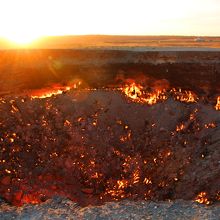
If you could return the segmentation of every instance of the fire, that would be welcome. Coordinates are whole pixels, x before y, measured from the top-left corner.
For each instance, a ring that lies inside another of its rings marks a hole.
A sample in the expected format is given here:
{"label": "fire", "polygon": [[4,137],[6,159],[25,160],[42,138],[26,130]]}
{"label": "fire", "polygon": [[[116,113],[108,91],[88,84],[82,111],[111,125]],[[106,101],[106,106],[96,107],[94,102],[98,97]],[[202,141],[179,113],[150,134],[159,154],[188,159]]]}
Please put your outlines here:
{"label": "fire", "polygon": [[167,98],[164,94],[163,96],[163,91],[158,90],[156,93],[149,94],[149,97],[145,98],[143,98],[143,102],[148,104],[151,105],[155,104],[159,101],[162,100],[166,100]]}
{"label": "fire", "polygon": [[[158,89],[152,92],[146,92],[146,91],[142,85],[134,83],[129,84],[131,85],[126,85],[125,87],[121,89],[122,91],[127,97],[135,102],[141,103],[145,103],[149,105],[151,105],[155,104],[159,101],[163,101],[167,99],[170,94],[175,100],[182,102],[191,103],[197,102],[198,98],[196,94],[195,95],[192,91],[182,90],[181,88],[177,89],[174,88],[170,90],[165,89]],[[219,103],[219,107],[220,109],[220,105]]]}
{"label": "fire", "polygon": [[145,178],[143,182],[144,184],[149,185],[147,184],[152,184],[152,182],[150,178]]}
{"label": "fire", "polygon": [[54,95],[59,95],[63,93],[64,92],[70,91],[72,89],[76,89],[80,86],[82,82],[81,81],[77,81],[77,82],[67,86],[57,85],[53,85],[51,89],[50,87],[48,88],[41,89],[37,90],[34,90],[30,92],[30,96],[35,99],[36,98],[40,98],[40,99],[52,97]]}
{"label": "fire", "polygon": [[135,100],[140,99],[140,98],[142,95],[142,91],[140,91],[144,88],[140,85],[136,85],[135,83],[130,84],[132,85],[126,85],[124,89],[123,87],[123,92],[130,98]]}
{"label": "fire", "polygon": [[126,180],[118,180],[117,183],[116,188],[121,189],[123,189],[127,187],[128,185],[128,181]]}
{"label": "fire", "polygon": [[206,123],[204,127],[207,128],[215,128],[216,126],[216,124],[214,123],[208,123],[207,125]]}
{"label": "fire", "polygon": [[120,136],[120,140],[121,142],[125,142],[131,139],[131,132],[130,129],[126,135],[124,135]]}
{"label": "fire", "polygon": [[209,205],[210,203],[210,202],[207,198],[207,193],[205,192],[201,192],[196,196],[195,201],[201,204],[204,204]]}
{"label": "fire", "polygon": [[185,129],[185,125],[183,124],[179,124],[181,125],[177,125],[176,130],[177,132],[181,131]]}
{"label": "fire", "polygon": [[141,171],[137,170],[133,173],[133,184],[139,183],[140,179],[140,172]]}
{"label": "fire", "polygon": [[37,204],[41,202],[39,198],[38,197],[31,194],[25,194],[27,195],[23,195],[21,199],[22,203],[27,204]]}
{"label": "fire", "polygon": [[216,106],[215,104],[215,109],[218,110],[220,110],[220,96],[218,96]]}
{"label": "fire", "polygon": [[139,103],[147,103],[145,104],[151,105],[155,104],[159,101],[162,100],[166,100],[167,98],[167,97],[162,90],[158,90],[154,92],[150,93],[145,92],[143,86],[142,86],[138,84],[133,83],[129,85],[127,85],[121,89],[126,96],[132,100]]}
{"label": "fire", "polygon": [[64,125],[65,126],[71,126],[71,122],[69,120],[65,120]]}
{"label": "fire", "polygon": [[185,91],[180,88],[178,90],[174,88],[170,91],[173,95],[175,100],[182,102],[190,103],[197,102],[198,98],[193,92],[189,91],[185,90],[187,91]]}
{"label": "fire", "polygon": [[[131,100],[135,102],[140,103],[151,105],[153,105],[159,102],[160,101],[164,101],[168,99],[168,97],[173,97],[175,101],[176,100],[181,102],[190,103],[194,103],[198,101],[199,100],[198,96],[191,91],[173,88],[170,91],[166,88],[155,89],[155,90],[151,92],[147,92],[145,88],[141,85],[134,82],[133,83],[125,85],[124,87],[118,89],[120,90]],[[30,92],[30,96],[35,99],[38,98],[42,99],[51,97],[55,95],[59,95],[63,93],[64,92],[69,91],[72,89],[78,89],[82,83],[79,79],[78,81],[73,84],[68,86],[54,85],[50,88],[46,88],[37,90],[34,90]],[[220,95],[217,99],[217,104],[216,102],[215,108],[216,110],[220,110]],[[17,107],[12,105],[12,111],[15,112],[20,110],[16,108]],[[97,89],[86,89],[90,91]],[[106,90],[108,90],[107,87]],[[94,125],[95,127],[95,122]]]}
{"label": "fire", "polygon": [[105,195],[110,195],[113,199],[117,201],[118,199],[122,199],[128,196],[125,191],[128,186],[129,188],[129,184],[128,180],[123,179],[121,180],[117,180],[115,184],[114,186],[113,184],[113,187],[107,189],[105,193]]}
{"label": "fire", "polygon": [[70,89],[70,87],[65,87],[61,89],[44,89],[38,90],[32,93],[33,95],[30,96],[33,98],[38,98],[42,99],[44,98],[48,98],[54,95],[58,95],[63,93],[65,91],[69,91]]}

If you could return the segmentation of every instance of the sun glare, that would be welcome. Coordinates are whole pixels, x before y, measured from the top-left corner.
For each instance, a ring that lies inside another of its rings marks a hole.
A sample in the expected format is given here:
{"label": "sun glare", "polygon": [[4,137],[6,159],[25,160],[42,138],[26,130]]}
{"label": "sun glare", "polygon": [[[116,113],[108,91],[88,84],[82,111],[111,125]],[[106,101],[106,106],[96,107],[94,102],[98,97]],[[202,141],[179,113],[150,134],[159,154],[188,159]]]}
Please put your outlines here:
{"label": "sun glare", "polygon": [[37,40],[38,37],[36,36],[26,35],[22,35],[16,34],[18,35],[14,34],[16,35],[6,36],[5,38],[12,43],[18,45],[22,46],[26,46],[33,43],[36,39]]}
{"label": "sun glare", "polygon": [[[186,0],[180,4],[178,1],[172,0],[162,1],[164,0],[113,0],[109,1],[97,0],[82,0],[78,1],[66,0],[40,0],[36,1],[32,0],[9,0],[5,1],[0,1],[0,37],[4,37],[14,43],[22,45],[29,44],[39,37],[47,36],[96,34],[119,35],[182,35],[217,34],[216,27],[219,26],[219,17],[220,3],[213,4],[214,0]],[[210,18],[205,21],[204,18]]]}

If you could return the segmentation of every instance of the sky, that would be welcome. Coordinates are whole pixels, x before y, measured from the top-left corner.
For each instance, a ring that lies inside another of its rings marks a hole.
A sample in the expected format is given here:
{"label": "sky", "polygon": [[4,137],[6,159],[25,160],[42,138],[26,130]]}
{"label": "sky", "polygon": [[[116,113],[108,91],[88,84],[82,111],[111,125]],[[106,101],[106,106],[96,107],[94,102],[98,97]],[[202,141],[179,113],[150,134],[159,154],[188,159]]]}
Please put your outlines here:
{"label": "sky", "polygon": [[25,40],[43,36],[54,35],[71,35],[94,34],[123,35],[172,35],[215,36],[220,36],[220,0],[185,0],[181,1],[177,0],[0,0],[0,36],[17,40]]}

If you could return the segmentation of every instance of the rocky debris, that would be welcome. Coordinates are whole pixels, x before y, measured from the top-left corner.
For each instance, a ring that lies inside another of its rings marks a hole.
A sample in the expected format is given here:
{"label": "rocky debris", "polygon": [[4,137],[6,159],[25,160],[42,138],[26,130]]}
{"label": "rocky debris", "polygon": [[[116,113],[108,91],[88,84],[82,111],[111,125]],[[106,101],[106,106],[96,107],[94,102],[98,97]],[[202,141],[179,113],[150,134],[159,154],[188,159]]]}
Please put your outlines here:
{"label": "rocky debris", "polygon": [[0,220],[10,220],[14,219],[25,220],[27,219],[32,220],[47,220],[82,219],[95,219],[99,220],[122,219],[162,219],[166,220],[175,219],[187,220],[200,219],[208,220],[213,219],[219,219],[220,213],[220,205],[218,204],[210,206],[203,205],[189,201],[181,201],[183,200],[173,201],[160,202],[146,201],[132,202],[127,200],[120,202],[115,202],[107,203],[101,206],[91,206],[83,208],[78,205],[70,200],[59,197],[55,197],[43,203],[36,205],[26,205],[17,208],[10,206],[5,203],[1,203],[0,208]]}

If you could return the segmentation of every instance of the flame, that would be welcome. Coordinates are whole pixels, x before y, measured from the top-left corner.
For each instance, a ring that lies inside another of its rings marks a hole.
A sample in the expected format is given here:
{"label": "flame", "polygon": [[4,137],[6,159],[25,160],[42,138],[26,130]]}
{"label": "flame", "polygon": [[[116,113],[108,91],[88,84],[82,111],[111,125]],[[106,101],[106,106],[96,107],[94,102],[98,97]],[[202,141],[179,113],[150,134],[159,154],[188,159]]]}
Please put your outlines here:
{"label": "flame", "polygon": [[22,203],[25,204],[37,204],[41,202],[39,198],[38,197],[31,194],[25,194],[27,195],[23,195],[21,201],[22,199]]}
{"label": "flame", "polygon": [[141,171],[137,170],[133,173],[133,184],[139,183],[140,179],[140,172]]}
{"label": "flame", "polygon": [[143,182],[143,183],[147,185],[152,184],[152,182],[150,178],[145,178]]}
{"label": "flame", "polygon": [[53,95],[57,95],[61,94],[65,91],[69,91],[70,89],[70,87],[65,87],[61,89],[44,89],[38,90],[32,93],[31,97],[35,99],[36,98],[40,98],[40,99],[52,97]]}
{"label": "flame", "polygon": [[185,129],[185,125],[183,124],[179,124],[181,125],[177,125],[176,130],[177,132],[181,131]]}
{"label": "flame", "polygon": [[217,110],[220,110],[220,96],[217,97],[217,102],[215,106],[216,111]]}
{"label": "flame", "polygon": [[[153,92],[146,92],[146,91],[143,86],[134,82],[130,84],[127,84],[123,87],[118,90],[120,90],[130,99],[135,102],[140,103],[151,105],[153,105],[159,102],[160,101],[164,101],[168,99],[169,95],[170,95],[176,100],[182,102],[190,103],[194,103],[198,101],[198,96],[191,91],[173,88],[170,91],[166,88],[155,89]],[[59,95],[63,93],[72,89],[77,89],[82,83],[81,81],[77,81],[77,82],[69,86],[53,85],[52,88],[47,88],[36,90],[34,90],[30,92],[30,96],[35,99],[36,98],[41,98],[41,99],[50,97],[54,95]],[[217,99],[217,104],[216,102],[215,108],[216,110],[220,110],[220,95]],[[15,107],[17,106],[12,106],[12,112],[16,112],[20,110]]]}
{"label": "flame", "polygon": [[140,98],[142,95],[142,91],[140,91],[144,88],[140,85],[136,85],[135,83],[130,84],[132,85],[126,85],[124,89],[123,87],[123,92],[130,98],[135,100],[140,99]]}
{"label": "flame", "polygon": [[120,136],[120,140],[121,142],[125,142],[131,139],[131,132],[130,129],[126,135],[124,135]]}
{"label": "flame", "polygon": [[216,124],[212,122],[212,123],[205,124],[205,126],[203,127],[208,128],[215,128],[216,126]]}
{"label": "flame", "polygon": [[173,94],[175,100],[182,102],[191,103],[197,102],[198,98],[193,92],[185,90],[183,90],[180,88],[178,89],[175,88],[171,89],[170,93]]}
{"label": "flame", "polygon": [[69,120],[65,120],[64,125],[65,126],[71,126],[71,122]]}
{"label": "flame", "polygon": [[81,81],[77,81],[79,82],[73,83],[73,84],[68,86],[54,85],[52,87],[36,90],[34,90],[30,92],[30,96],[35,99],[36,98],[40,98],[40,99],[52,97],[54,95],[59,95],[63,93],[63,92],[70,91],[72,89],[76,89],[80,86],[82,82]]}
{"label": "flame", "polygon": [[135,102],[141,103],[145,103],[149,105],[152,105],[158,103],[158,101],[163,101],[167,99],[169,94],[173,96],[174,99],[181,102],[192,103],[197,102],[198,98],[196,94],[195,94],[191,91],[183,90],[180,88],[178,89],[174,88],[169,91],[167,88],[162,89],[158,89],[152,92],[147,92],[145,91],[143,86],[139,84],[133,83],[125,85],[125,87],[121,88],[122,91],[127,97]]}
{"label": "flame", "polygon": [[105,194],[106,195],[110,195],[113,199],[117,201],[117,200],[122,199],[130,195],[125,192],[126,189],[129,185],[129,181],[125,179],[121,179],[123,180],[117,180],[114,186],[113,184],[113,187],[107,188]]}
{"label": "flame", "polygon": [[131,83],[133,84],[127,85],[123,88],[121,88],[122,92],[129,98],[136,102],[141,103],[145,103],[149,105],[152,105],[157,103],[159,101],[168,99],[167,98],[167,96],[165,95],[163,90],[158,90],[154,92],[150,93],[145,92],[143,86],[142,86],[139,84]]}
{"label": "flame", "polygon": [[116,188],[121,189],[123,189],[127,187],[128,185],[128,181],[126,180],[118,180],[117,183]]}
{"label": "flame", "polygon": [[210,202],[207,198],[207,193],[205,192],[201,192],[196,196],[195,201],[201,204],[208,204],[206,205],[210,204]]}

